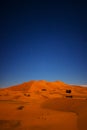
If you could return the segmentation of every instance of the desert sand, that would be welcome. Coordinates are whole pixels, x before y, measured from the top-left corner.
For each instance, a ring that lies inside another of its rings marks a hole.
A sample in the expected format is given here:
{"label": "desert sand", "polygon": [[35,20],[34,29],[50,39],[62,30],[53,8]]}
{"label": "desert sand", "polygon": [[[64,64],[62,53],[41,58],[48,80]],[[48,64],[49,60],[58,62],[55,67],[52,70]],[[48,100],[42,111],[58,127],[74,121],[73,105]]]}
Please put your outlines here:
{"label": "desert sand", "polygon": [[[40,81],[31,81],[23,83],[18,85],[0,89],[0,130],[87,130],[87,88],[85,87],[77,86],[73,85],[69,85],[65,83],[60,81],[50,82],[42,80],[38,80]],[[69,91],[71,92],[66,92]]]}

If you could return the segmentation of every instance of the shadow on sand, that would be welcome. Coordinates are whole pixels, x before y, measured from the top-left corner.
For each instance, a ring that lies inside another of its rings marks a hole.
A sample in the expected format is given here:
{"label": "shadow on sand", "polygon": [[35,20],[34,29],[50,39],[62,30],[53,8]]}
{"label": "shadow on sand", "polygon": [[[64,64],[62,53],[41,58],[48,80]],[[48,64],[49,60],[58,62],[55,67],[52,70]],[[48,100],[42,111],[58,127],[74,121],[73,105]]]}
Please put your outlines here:
{"label": "shadow on sand", "polygon": [[56,98],[54,99],[49,99],[42,104],[42,107],[46,109],[56,110],[56,111],[71,112],[76,113],[76,114],[78,117],[77,123],[78,127],[79,130],[87,130],[87,100],[83,99],[75,99],[71,98],[73,99],[69,98]]}

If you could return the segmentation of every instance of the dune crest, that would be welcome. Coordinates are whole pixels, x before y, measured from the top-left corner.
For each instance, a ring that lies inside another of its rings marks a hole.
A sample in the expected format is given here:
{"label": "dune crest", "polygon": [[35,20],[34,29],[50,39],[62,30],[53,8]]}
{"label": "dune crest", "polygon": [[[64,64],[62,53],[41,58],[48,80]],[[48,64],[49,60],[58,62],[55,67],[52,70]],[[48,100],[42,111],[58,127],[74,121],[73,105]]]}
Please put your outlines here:
{"label": "dune crest", "polygon": [[[31,80],[28,82],[24,82],[20,84],[8,87],[9,88],[2,88],[4,89],[8,89],[13,90],[17,89],[22,90],[24,87],[24,89],[27,88],[27,89],[31,87],[32,86],[37,84],[38,85],[49,85],[47,86],[52,85],[56,86],[54,85],[62,86],[69,86],[67,85],[69,84],[67,84],[63,82],[58,80],[56,81],[51,82],[44,80]],[[73,85],[69,85],[70,86],[71,86]]]}

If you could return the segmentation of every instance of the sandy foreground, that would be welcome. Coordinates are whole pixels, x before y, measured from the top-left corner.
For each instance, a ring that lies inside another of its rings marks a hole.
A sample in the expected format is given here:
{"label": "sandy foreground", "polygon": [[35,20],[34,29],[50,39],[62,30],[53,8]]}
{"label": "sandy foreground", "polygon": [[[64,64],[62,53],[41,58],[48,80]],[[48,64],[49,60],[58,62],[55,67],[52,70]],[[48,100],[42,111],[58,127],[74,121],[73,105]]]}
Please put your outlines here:
{"label": "sandy foreground", "polygon": [[[12,88],[10,89],[0,89],[0,130],[87,130],[87,90],[86,88],[76,87],[78,88],[72,87],[70,87],[71,88],[73,97],[72,98],[66,97],[65,89],[70,88],[68,87],[64,88],[64,86],[62,85],[54,87],[53,88],[54,85],[51,86],[51,89],[48,89],[48,86],[44,85],[43,84],[45,83],[42,83],[42,86],[37,88],[38,87],[33,87],[36,85],[35,84],[29,88],[29,91],[27,88],[27,91],[16,90]],[[22,85],[22,89],[24,86],[25,85]]]}

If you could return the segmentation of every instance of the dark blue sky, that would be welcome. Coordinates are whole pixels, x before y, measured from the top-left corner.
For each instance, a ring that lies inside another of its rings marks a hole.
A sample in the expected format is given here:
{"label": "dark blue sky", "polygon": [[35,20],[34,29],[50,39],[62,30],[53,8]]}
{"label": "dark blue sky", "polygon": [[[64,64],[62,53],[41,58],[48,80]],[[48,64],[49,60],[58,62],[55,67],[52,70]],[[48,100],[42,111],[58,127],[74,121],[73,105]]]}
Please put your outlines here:
{"label": "dark blue sky", "polygon": [[9,86],[27,81],[34,79],[37,80],[42,79],[50,81],[61,80],[67,83],[74,84],[87,84],[87,5],[83,0],[80,4],[80,1],[66,1],[68,2],[63,1],[59,2],[54,0],[50,1],[46,0],[31,0],[30,2],[15,0],[14,2],[12,1],[4,2],[0,4],[0,33],[1,31],[0,39],[0,87],[4,87]]}

